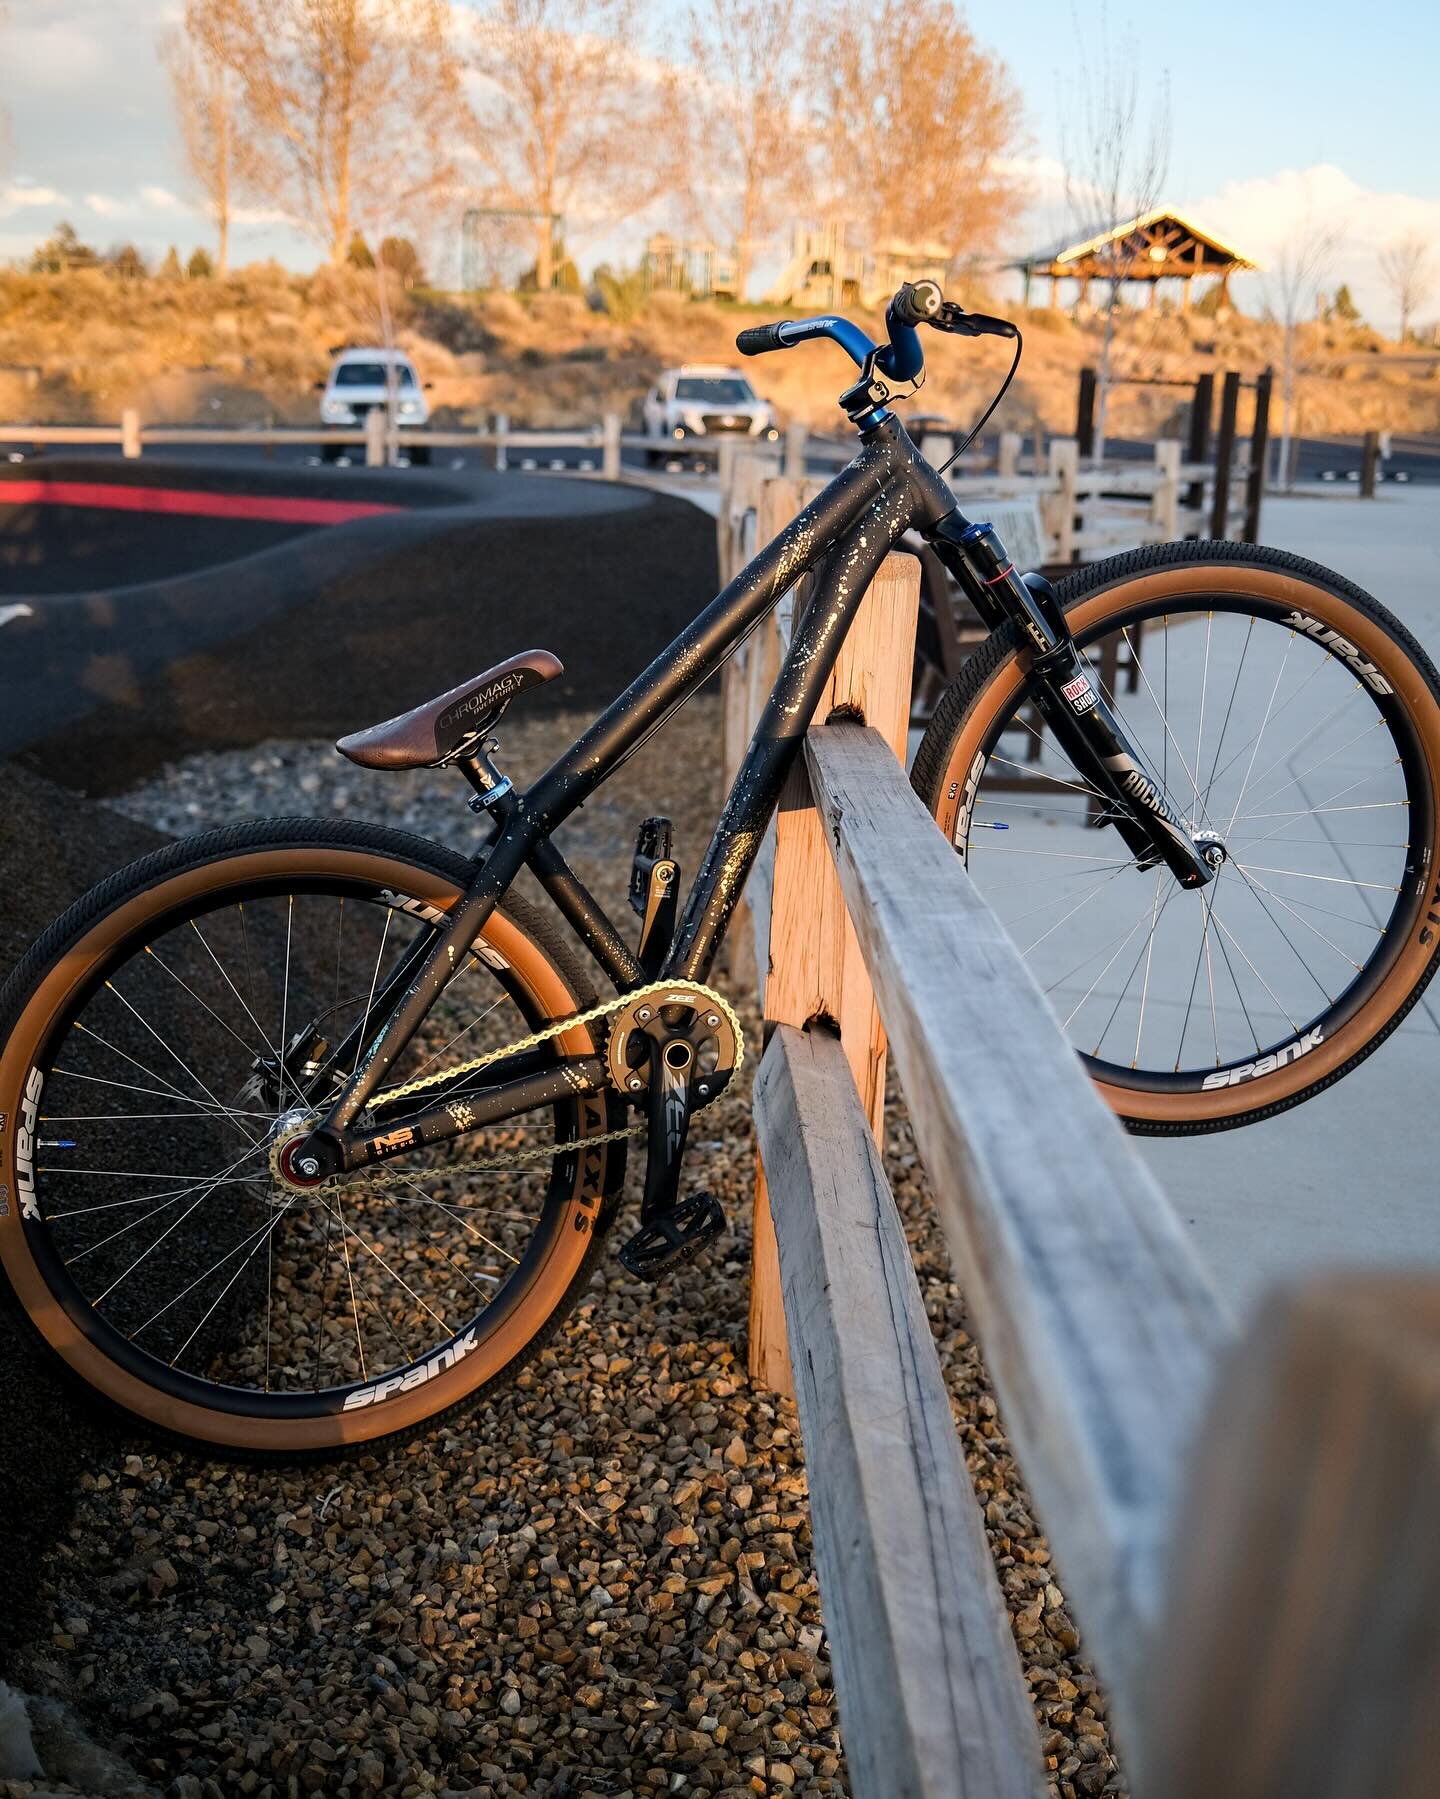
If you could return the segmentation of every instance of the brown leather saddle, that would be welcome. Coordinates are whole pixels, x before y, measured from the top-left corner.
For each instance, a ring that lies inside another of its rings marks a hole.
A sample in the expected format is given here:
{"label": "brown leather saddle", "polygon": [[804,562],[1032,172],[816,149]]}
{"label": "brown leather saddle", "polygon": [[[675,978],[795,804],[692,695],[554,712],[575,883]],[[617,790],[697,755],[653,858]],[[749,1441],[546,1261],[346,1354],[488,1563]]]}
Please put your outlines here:
{"label": "brown leather saddle", "polygon": [[513,657],[406,713],[337,740],[336,749],[357,765],[376,770],[396,770],[445,765],[475,750],[515,697],[564,673],[562,662],[549,651],[534,650]]}

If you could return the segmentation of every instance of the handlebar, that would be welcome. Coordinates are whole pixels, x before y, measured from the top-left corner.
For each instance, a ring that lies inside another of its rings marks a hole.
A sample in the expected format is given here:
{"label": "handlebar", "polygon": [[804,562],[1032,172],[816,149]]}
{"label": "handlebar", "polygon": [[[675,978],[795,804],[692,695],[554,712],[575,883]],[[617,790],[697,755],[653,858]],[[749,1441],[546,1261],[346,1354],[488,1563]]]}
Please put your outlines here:
{"label": "handlebar", "polygon": [[920,323],[952,335],[1017,337],[1017,329],[1011,322],[988,315],[966,312],[955,302],[946,302],[937,283],[927,280],[901,286],[885,310],[888,345],[879,349],[864,331],[846,319],[828,315],[747,328],[738,334],[735,345],[742,355],[751,356],[785,349],[812,338],[825,337],[837,343],[861,369],[873,354],[876,367],[895,381],[913,381],[924,368],[924,356],[916,328]]}

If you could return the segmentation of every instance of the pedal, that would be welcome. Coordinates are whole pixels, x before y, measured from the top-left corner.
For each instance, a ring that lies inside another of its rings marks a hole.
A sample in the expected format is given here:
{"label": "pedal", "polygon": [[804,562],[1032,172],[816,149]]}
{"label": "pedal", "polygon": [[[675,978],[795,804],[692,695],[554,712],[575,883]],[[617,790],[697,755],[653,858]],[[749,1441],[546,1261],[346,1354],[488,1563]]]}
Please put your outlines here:
{"label": "pedal", "polygon": [[619,1253],[620,1264],[633,1276],[651,1282],[658,1281],[689,1260],[726,1230],[726,1218],[720,1202],[708,1192],[701,1189],[644,1225],[629,1239]]}

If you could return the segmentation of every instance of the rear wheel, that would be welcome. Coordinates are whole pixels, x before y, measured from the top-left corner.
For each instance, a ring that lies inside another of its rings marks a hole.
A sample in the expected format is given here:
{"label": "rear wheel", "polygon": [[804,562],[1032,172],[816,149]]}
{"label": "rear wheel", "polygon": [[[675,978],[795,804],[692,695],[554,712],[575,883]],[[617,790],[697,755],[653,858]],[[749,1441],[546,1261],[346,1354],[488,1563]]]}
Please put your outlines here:
{"label": "rear wheel", "polygon": [[1164,869],[1143,870],[1101,816],[1101,798],[1069,761],[1031,702],[1027,660],[1008,628],[986,643],[941,700],[916,757],[913,782],[1021,949],[1105,1099],[1136,1130],[1157,1134],[1238,1126],[1295,1105],[1348,1072],[1399,1023],[1432,977],[1440,950],[1440,896],[1434,867],[1440,825],[1440,684],[1428,659],[1399,621],[1350,582],[1289,554],[1239,545],[1194,542],[1139,551],[1079,570],[1058,591],[1091,671],[1180,818],[1219,845],[1220,872],[1206,889],[1187,894]]}
{"label": "rear wheel", "polygon": [[[300,1193],[280,1179],[278,1157],[348,1071],[400,988],[391,978],[430,941],[470,874],[464,859],[405,834],[341,822],[262,821],[183,841],[125,870],[79,901],[34,947],[0,995],[0,1114],[10,1121],[1,1170],[0,1260],[9,1288],[53,1352],[98,1395],[161,1430],[216,1446],[281,1454],[312,1452],[410,1430],[511,1377],[543,1343],[585,1281],[623,1171],[624,1141],[604,1141],[620,1120],[604,1095],[586,1094]],[[584,1008],[594,998],[573,956],[519,900],[497,911],[387,1080],[440,1072]],[[592,1054],[591,1032],[576,1026],[545,1054]]]}

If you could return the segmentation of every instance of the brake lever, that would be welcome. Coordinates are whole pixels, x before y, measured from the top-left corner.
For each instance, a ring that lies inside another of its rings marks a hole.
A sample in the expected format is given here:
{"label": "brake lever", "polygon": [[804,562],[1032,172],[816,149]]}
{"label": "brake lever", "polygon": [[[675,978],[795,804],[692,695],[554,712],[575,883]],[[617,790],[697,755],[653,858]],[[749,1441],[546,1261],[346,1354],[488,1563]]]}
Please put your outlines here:
{"label": "brake lever", "polygon": [[977,337],[986,335],[1012,339],[1018,336],[1018,329],[1012,322],[989,315],[967,312],[956,302],[944,300],[937,314],[927,321],[932,327],[948,334]]}

